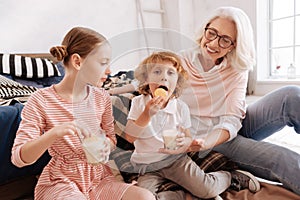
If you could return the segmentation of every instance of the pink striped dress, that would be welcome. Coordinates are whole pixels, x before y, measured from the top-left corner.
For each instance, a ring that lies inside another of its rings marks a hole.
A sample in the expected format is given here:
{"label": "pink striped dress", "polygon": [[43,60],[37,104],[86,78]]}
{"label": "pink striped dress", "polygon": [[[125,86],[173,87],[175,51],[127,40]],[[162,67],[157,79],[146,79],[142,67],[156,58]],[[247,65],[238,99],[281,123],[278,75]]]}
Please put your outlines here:
{"label": "pink striped dress", "polygon": [[[56,140],[48,150],[52,158],[41,174],[35,189],[35,199],[47,199],[51,200],[56,199],[81,199],[116,200],[120,199],[130,184],[126,184],[115,179],[109,167],[101,164],[96,166],[90,165],[86,162],[86,158],[78,137],[71,135],[65,135],[64,137]],[[77,120],[90,127],[92,131],[100,126],[106,133],[107,137],[116,142],[114,130],[112,110],[111,102],[108,93],[101,89],[89,86],[88,89],[88,97],[79,103],[75,103],[69,102],[61,98],[56,92],[53,86],[41,89],[34,93],[28,101],[22,112],[22,119],[12,150],[12,161],[16,166],[21,167],[29,164],[21,161],[20,152],[21,147],[27,142],[35,139],[48,130],[61,123]]]}

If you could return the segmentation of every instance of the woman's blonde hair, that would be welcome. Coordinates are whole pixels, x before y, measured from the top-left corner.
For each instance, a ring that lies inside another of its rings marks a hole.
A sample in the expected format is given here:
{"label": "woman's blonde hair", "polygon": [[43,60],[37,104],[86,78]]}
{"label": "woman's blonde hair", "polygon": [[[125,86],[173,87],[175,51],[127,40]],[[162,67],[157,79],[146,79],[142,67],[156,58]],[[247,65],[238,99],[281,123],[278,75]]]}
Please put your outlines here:
{"label": "woman's blonde hair", "polygon": [[226,55],[226,56],[232,67],[241,70],[252,70],[254,65],[256,64],[256,58],[255,56],[256,52],[254,43],[254,39],[252,26],[249,18],[246,13],[242,10],[238,8],[232,7],[221,7],[216,9],[213,13],[205,22],[202,26],[200,30],[196,40],[200,44],[202,39],[204,35],[204,29],[213,21],[218,18],[226,18],[233,21],[236,27],[237,33],[236,44],[234,49]]}
{"label": "woman's blonde hair", "polygon": [[82,58],[85,58],[88,54],[94,50],[96,46],[102,43],[107,41],[105,37],[99,33],[91,29],[83,27],[74,27],[67,33],[62,42],[61,46],[57,46],[53,47],[50,49],[50,53],[59,61],[64,61],[62,62],[66,65],[67,64],[69,60],[71,55],[75,53],[79,54]]}
{"label": "woman's blonde hair", "polygon": [[168,62],[172,63],[178,74],[178,78],[175,90],[172,96],[179,97],[185,85],[188,75],[187,77],[187,72],[184,70],[180,57],[174,53],[165,51],[163,52],[155,52],[153,53],[142,61],[137,68],[134,73],[135,78],[139,81],[139,92],[146,95],[151,94],[149,86],[149,82],[147,84],[148,74],[154,66],[158,64],[162,64],[166,62]]}

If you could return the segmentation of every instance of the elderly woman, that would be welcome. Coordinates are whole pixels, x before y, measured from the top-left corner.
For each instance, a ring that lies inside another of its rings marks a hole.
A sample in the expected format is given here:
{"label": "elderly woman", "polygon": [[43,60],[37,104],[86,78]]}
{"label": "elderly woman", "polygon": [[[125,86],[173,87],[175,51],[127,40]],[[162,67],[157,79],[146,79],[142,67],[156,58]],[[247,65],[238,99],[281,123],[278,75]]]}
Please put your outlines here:
{"label": "elderly woman", "polygon": [[[192,122],[191,132],[194,136],[194,140],[189,150],[198,150],[201,154],[212,148],[237,162],[241,168],[250,172],[255,175],[269,180],[281,182],[283,186],[300,195],[300,155],[288,149],[272,144],[260,141],[286,126],[293,126],[296,132],[300,134],[300,88],[296,86],[284,87],[269,94],[247,107],[245,101],[245,97],[248,78],[248,72],[255,64],[255,49],[252,26],[248,17],[241,9],[230,7],[222,7],[215,10],[212,16],[206,21],[201,29],[197,42],[199,47],[182,52],[185,62],[185,67],[189,75],[189,87],[183,91],[181,99],[188,104],[191,112]],[[201,147],[196,141],[201,138],[205,138],[205,147]]]}

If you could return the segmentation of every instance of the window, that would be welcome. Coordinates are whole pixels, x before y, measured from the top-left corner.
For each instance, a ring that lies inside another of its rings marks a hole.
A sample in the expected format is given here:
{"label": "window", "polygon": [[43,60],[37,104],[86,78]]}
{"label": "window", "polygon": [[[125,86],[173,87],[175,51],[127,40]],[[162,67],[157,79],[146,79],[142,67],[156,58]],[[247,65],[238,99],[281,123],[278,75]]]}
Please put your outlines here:
{"label": "window", "polygon": [[[256,26],[254,21],[253,23],[256,36],[257,64],[253,76],[254,76],[252,85],[254,89],[253,92],[256,95],[264,95],[283,86],[292,84],[300,86],[300,9],[300,0],[256,0]],[[293,79],[288,79],[287,72],[288,68],[291,63],[295,63],[296,71]]]}
{"label": "window", "polygon": [[270,67],[269,72],[269,78],[276,79],[296,78],[300,78],[300,0],[269,0],[268,25],[269,32],[268,53],[269,57],[268,62]]}

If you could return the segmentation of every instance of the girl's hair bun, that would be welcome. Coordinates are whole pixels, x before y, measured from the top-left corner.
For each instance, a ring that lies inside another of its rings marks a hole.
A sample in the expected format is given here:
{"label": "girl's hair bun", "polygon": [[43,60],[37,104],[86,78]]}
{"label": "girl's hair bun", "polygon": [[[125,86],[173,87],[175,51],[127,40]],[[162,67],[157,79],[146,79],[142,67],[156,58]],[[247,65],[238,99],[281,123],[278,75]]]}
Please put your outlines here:
{"label": "girl's hair bun", "polygon": [[54,46],[56,47],[52,47],[50,50],[51,55],[55,57],[58,61],[62,61],[67,55],[68,57],[68,54],[66,46]]}

